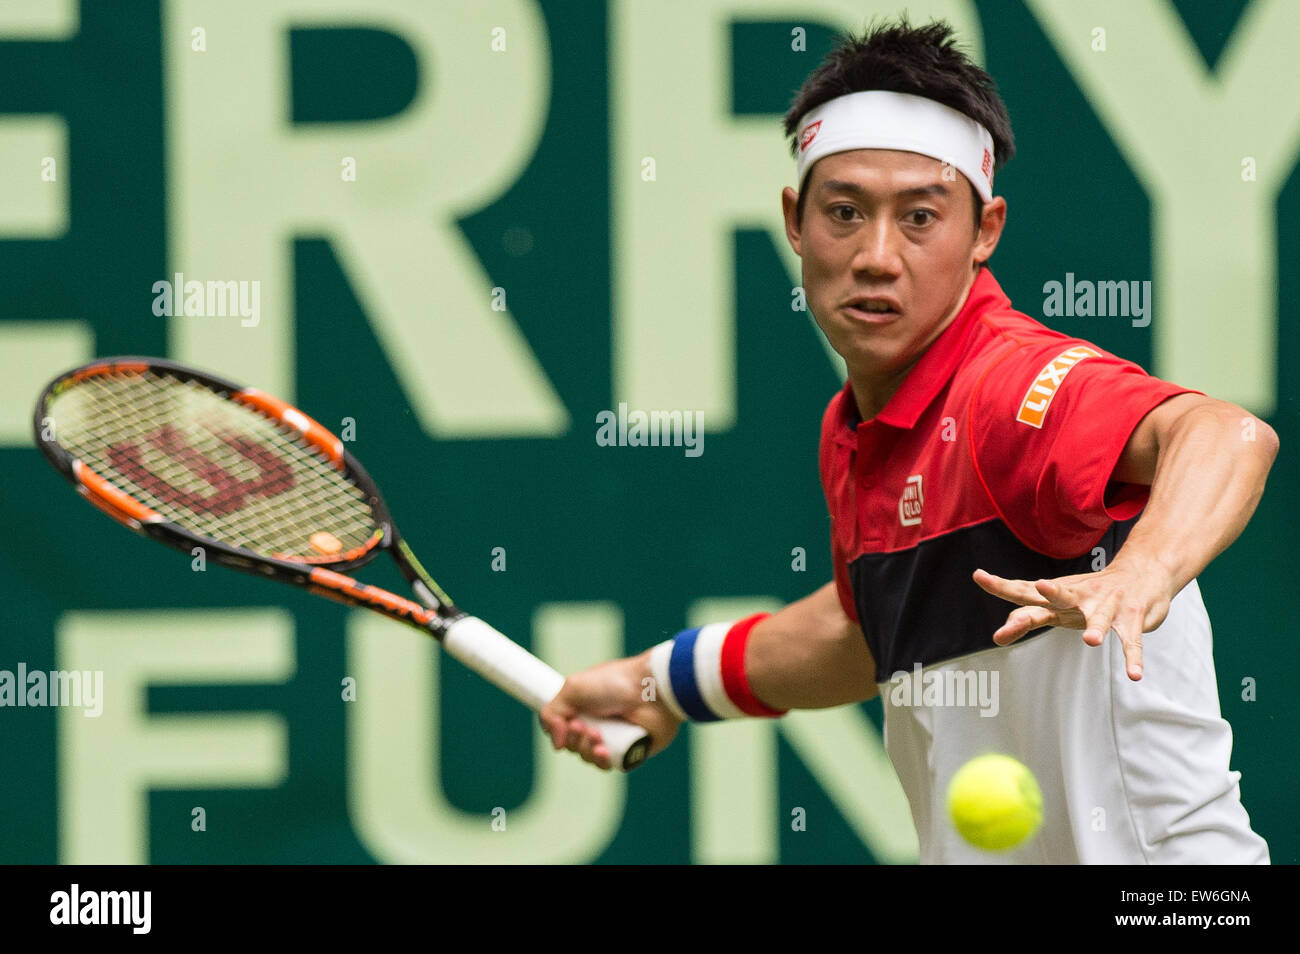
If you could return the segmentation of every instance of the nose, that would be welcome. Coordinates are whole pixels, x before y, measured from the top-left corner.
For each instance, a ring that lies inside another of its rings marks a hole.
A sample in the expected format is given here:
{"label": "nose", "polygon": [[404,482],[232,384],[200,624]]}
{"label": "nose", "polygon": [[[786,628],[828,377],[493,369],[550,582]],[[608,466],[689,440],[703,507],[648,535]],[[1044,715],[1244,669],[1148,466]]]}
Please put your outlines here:
{"label": "nose", "polygon": [[895,277],[901,273],[901,245],[903,238],[900,231],[888,215],[874,215],[867,220],[855,236],[857,244],[852,261],[853,271],[876,277]]}

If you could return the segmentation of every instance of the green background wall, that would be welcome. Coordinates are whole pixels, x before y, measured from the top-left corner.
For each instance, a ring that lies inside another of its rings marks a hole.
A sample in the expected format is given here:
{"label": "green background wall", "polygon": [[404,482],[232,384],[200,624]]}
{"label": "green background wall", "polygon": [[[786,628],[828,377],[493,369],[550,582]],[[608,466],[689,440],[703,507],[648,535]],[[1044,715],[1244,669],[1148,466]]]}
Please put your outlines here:
{"label": "green background wall", "polygon": [[[885,3],[713,2],[56,2],[0,7],[0,517],[0,669],[103,668],[104,716],[47,708],[0,708],[0,862],[735,861],[904,861],[916,857],[909,815],[879,742],[880,704],[684,732],[668,752],[625,780],[546,753],[532,716],[397,625],[221,569],[196,574],[183,557],[127,533],[77,499],[31,447],[30,404],[49,376],[96,355],[143,352],[193,362],[291,398],[332,428],[355,422],[354,451],[380,483],[404,532],[453,596],[565,670],[647,646],[687,624],[793,600],[831,577],[815,452],[820,412],[841,378],[807,314],[790,308],[799,272],[781,233],[779,192],[794,176],[778,118],[839,27],[899,9]],[[1055,318],[1049,324],[1262,414],[1280,433],[1283,449],[1253,524],[1200,579],[1215,628],[1217,674],[1246,806],[1277,862],[1296,862],[1295,770],[1296,378],[1300,237],[1300,96],[1291,54],[1300,8],[1284,2],[1079,3],[986,0],[912,5],[913,19],[947,15],[1001,84],[1020,153],[995,182],[1011,211],[992,269],[1019,309],[1039,316],[1048,280],[1153,280],[1155,312],[1149,328],[1118,318]],[[596,445],[596,413],[619,405],[705,412],[705,453]],[[261,282],[261,319],[154,316],[151,286],[173,276]],[[376,566],[368,578],[397,587],[397,574]]]}

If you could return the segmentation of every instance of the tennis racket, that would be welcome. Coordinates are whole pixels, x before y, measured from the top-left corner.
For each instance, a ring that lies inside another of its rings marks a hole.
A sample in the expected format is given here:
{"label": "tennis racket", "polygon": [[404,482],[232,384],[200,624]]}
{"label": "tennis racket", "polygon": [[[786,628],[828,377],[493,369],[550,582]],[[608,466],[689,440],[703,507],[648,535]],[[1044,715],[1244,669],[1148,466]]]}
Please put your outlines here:
{"label": "tennis racket", "polygon": [[[314,593],[379,613],[430,634],[455,658],[537,712],[557,694],[564,677],[480,619],[457,608],[424,568],[400,535],[374,482],[333,433],[283,400],[172,362],[146,357],[105,358],[59,375],[41,394],[34,413],[35,442],[50,462],[91,503],[132,530],[188,553],[201,546],[209,559],[236,569],[303,587]],[[643,762],[650,740],[642,728],[621,720],[584,719],[600,730],[612,764],[628,771]],[[349,576],[383,551],[389,553],[419,599],[417,603]]]}

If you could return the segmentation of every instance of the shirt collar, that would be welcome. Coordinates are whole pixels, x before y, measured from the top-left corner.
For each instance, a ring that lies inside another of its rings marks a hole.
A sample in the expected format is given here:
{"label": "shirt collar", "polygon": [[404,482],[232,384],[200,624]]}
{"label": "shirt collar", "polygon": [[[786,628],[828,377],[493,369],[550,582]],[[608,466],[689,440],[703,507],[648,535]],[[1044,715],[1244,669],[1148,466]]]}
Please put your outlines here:
{"label": "shirt collar", "polygon": [[[960,362],[970,335],[981,315],[990,311],[1010,307],[1010,302],[986,265],[977,274],[960,311],[907,374],[899,388],[873,420],[898,428],[907,429],[913,428],[924,411],[953,376]],[[841,418],[844,436],[851,439],[857,425],[861,423],[851,383],[846,383],[843,393]]]}

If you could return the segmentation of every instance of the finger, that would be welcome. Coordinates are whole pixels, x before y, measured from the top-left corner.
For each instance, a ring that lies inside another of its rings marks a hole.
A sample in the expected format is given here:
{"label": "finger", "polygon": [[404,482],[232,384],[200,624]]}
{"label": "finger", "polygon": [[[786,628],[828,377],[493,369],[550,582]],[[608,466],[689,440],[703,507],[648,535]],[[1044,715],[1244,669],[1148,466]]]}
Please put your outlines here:
{"label": "finger", "polygon": [[990,594],[1006,600],[1022,604],[1026,602],[1040,603],[1043,601],[1032,590],[1032,586],[1027,581],[1005,579],[978,568],[972,575],[973,580],[983,589]]}
{"label": "finger", "polygon": [[558,749],[563,747],[568,720],[575,717],[580,713],[578,709],[562,700],[563,687],[561,693],[545,705],[539,712],[539,718],[544,729],[551,738],[554,745]]}
{"label": "finger", "polygon": [[1030,581],[1005,579],[978,568],[973,574],[972,579],[985,591],[1000,598],[1023,605],[1047,605],[1045,600]]}
{"label": "finger", "polygon": [[1006,622],[993,635],[993,641],[999,645],[1009,645],[1032,630],[1045,625],[1051,625],[1056,619],[1056,612],[1049,607],[1029,606],[1022,606],[1009,614]]}
{"label": "finger", "polygon": [[554,749],[558,750],[562,747],[560,741],[558,721],[550,717],[545,713],[539,713],[539,721],[542,731],[546,734]]}
{"label": "finger", "polygon": [[1112,592],[1108,594],[1100,601],[1095,609],[1080,607],[1084,614],[1086,627],[1082,635],[1084,642],[1091,646],[1101,646],[1112,627],[1120,594]]}
{"label": "finger", "polygon": [[1139,681],[1142,677],[1142,635],[1146,608],[1136,603],[1124,604],[1112,628],[1118,633],[1123,645],[1128,678],[1133,681]]}
{"label": "finger", "polygon": [[552,719],[545,711],[538,713],[539,726],[554,748],[559,749],[556,730]]}
{"label": "finger", "polygon": [[1087,588],[1058,580],[1044,579],[1034,582],[1035,589],[1050,607],[1056,611],[1057,625],[1070,628],[1085,629],[1087,625],[1087,617],[1097,597],[1089,595]]}
{"label": "finger", "polygon": [[[591,728],[584,733],[579,743],[577,751],[584,761],[594,764],[599,764],[599,758],[594,751],[598,746],[604,748],[602,739],[598,730]],[[608,753],[606,749],[605,754],[607,761]]]}
{"label": "finger", "polygon": [[1057,580],[1043,579],[1034,583],[1035,590],[1048,604],[1057,609],[1079,607],[1081,598],[1074,588]]}
{"label": "finger", "polygon": [[567,722],[564,747],[571,752],[580,753],[582,741],[585,739],[587,731],[585,724],[579,719],[572,719]]}
{"label": "finger", "polygon": [[594,765],[603,770],[608,770],[611,765],[608,749],[602,742],[595,741],[589,736],[587,742],[583,747],[581,754],[582,758],[589,763]]}

